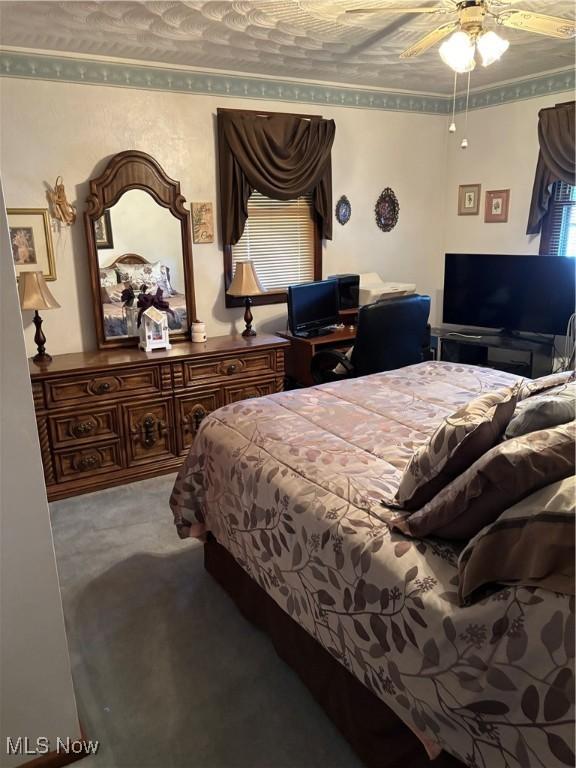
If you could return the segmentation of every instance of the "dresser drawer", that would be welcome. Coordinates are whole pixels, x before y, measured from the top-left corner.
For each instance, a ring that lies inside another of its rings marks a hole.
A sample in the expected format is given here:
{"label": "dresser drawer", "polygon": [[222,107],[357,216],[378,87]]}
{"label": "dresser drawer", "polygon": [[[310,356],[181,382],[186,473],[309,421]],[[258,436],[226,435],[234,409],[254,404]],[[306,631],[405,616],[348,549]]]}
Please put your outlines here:
{"label": "dresser drawer", "polygon": [[46,382],[48,407],[52,407],[78,403],[92,402],[121,397],[128,394],[142,394],[159,392],[161,388],[159,367],[154,365],[123,369],[118,369],[109,374],[103,372],[89,375],[58,379],[48,379]]}
{"label": "dresser drawer", "polygon": [[163,459],[176,456],[173,411],[173,404],[171,400],[157,400],[122,405],[125,427],[127,460],[129,466],[145,464]]}
{"label": "dresser drawer", "polygon": [[269,374],[275,372],[276,360],[276,354],[274,350],[265,350],[252,353],[242,353],[238,355],[222,357],[211,360],[186,361],[183,366],[184,375],[183,380],[184,386],[191,386],[206,381],[220,381],[249,376]]}
{"label": "dresser drawer", "polygon": [[181,396],[176,398],[176,421],[179,429],[181,449],[186,449],[190,447],[193,441],[195,435],[203,419],[211,412],[215,410],[223,404],[222,400],[222,396],[220,388],[215,388],[211,390],[199,391],[193,394]]}
{"label": "dresser drawer", "polygon": [[119,441],[111,443],[59,451],[54,452],[54,468],[57,482],[68,480],[78,477],[104,473],[123,468],[122,458]]}
{"label": "dresser drawer", "polygon": [[120,436],[120,432],[117,405],[103,405],[99,407],[95,404],[90,410],[62,414],[48,415],[48,421],[52,444],[55,448],[66,447],[70,445],[116,438]]}
{"label": "dresser drawer", "polygon": [[277,391],[276,385],[276,381],[272,379],[267,381],[257,381],[239,383],[233,386],[225,386],[224,391],[225,403],[230,404],[241,400],[273,394]]}

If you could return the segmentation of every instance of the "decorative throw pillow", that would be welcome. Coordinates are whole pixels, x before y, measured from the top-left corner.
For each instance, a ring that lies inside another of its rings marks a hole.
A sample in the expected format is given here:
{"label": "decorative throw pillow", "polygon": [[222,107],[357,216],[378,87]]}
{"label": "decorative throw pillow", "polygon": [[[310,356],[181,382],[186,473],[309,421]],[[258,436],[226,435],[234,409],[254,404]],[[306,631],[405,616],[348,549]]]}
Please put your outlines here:
{"label": "decorative throw pillow", "polygon": [[[573,393],[570,397],[568,389],[574,386],[570,384],[564,387],[566,393],[550,394],[530,397],[518,403],[513,416],[504,434],[507,439],[531,432],[565,423],[576,419],[576,399]],[[547,390],[548,393],[555,390]]]}
{"label": "decorative throw pillow", "polygon": [[540,488],[574,474],[576,426],[574,422],[527,434],[500,443],[483,455],[470,467],[440,492],[421,509],[411,514],[386,514],[385,518],[390,526],[410,536],[421,538],[429,536],[456,540],[469,539],[494,520],[506,509]]}
{"label": "decorative throw pillow", "polygon": [[566,371],[550,374],[527,382],[523,382],[519,389],[518,400],[522,400],[529,397],[542,393],[547,390],[561,386],[576,381],[576,371]]}
{"label": "decorative throw pillow", "polygon": [[471,401],[452,415],[446,418],[433,434],[428,442],[415,453],[404,472],[393,504],[409,510],[418,509],[435,496],[437,492],[467,468],[500,440],[513,414],[516,405],[518,384],[511,388],[506,388],[486,393]]}
{"label": "decorative throw pillow", "polygon": [[142,285],[146,285],[150,292],[155,292],[158,287],[162,288],[165,298],[174,294],[169,280],[167,268],[158,261],[151,264],[121,264],[118,269],[119,281],[131,284],[135,290],[139,289]]}
{"label": "decorative throw pillow", "polygon": [[573,476],[544,487],[503,512],[496,521],[482,529],[468,544],[460,554],[458,563],[459,579],[458,595],[462,604],[481,588],[493,583],[540,587],[553,591],[573,595],[575,591],[575,520],[576,480]]}
{"label": "decorative throw pillow", "polygon": [[116,270],[114,267],[108,267],[104,268],[100,268],[100,286],[103,288],[107,288],[114,287],[118,282],[118,278]]}

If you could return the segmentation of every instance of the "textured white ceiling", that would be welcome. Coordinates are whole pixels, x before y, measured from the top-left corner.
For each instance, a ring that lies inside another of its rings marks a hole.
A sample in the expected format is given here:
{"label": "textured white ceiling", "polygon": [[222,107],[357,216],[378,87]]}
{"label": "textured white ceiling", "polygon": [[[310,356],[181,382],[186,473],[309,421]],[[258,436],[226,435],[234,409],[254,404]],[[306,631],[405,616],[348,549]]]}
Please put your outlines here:
{"label": "textured white ceiling", "polygon": [[[287,0],[147,0],[136,2],[124,0],[0,2],[0,43],[4,45],[199,67],[254,74],[436,93],[450,93],[453,82],[451,71],[441,62],[436,46],[415,60],[400,61],[397,56],[405,48],[446,19],[425,14],[413,15],[398,13],[366,15],[345,15],[346,8],[391,5],[422,5],[450,7],[453,0]],[[486,69],[478,67],[472,76],[472,88],[570,66],[574,64],[574,41],[563,41],[509,29],[498,29],[512,43],[502,61]],[[574,16],[574,0],[514,0],[514,7],[570,18]]]}

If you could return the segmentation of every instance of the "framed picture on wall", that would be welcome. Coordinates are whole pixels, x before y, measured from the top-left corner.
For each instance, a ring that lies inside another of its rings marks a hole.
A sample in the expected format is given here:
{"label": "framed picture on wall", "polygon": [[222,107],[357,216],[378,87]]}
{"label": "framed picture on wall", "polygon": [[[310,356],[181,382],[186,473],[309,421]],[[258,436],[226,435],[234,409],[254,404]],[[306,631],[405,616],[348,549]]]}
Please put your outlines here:
{"label": "framed picture on wall", "polygon": [[54,256],[48,209],[19,209],[9,208],[7,212],[11,248],[17,276],[24,271],[34,271],[41,270],[46,281],[56,280]]}
{"label": "framed picture on wall", "polygon": [[458,207],[458,215],[478,215],[480,208],[481,184],[469,184],[459,186]]}
{"label": "framed picture on wall", "polygon": [[101,217],[95,221],[94,226],[95,230],[96,246],[99,249],[110,249],[114,248],[110,212],[107,208]]}
{"label": "framed picture on wall", "polygon": [[211,202],[192,202],[192,209],[193,241],[195,244],[202,243],[212,243],[214,239],[213,207]]}
{"label": "framed picture on wall", "polygon": [[485,222],[490,223],[504,223],[508,221],[510,189],[504,190],[495,190],[486,192],[485,203]]}

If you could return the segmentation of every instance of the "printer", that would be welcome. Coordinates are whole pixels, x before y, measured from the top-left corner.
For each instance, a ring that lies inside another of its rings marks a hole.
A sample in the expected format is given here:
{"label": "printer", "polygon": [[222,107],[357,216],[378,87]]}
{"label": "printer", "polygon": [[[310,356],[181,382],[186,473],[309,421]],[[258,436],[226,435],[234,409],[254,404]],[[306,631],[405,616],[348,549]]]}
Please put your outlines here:
{"label": "printer", "polygon": [[416,288],[415,283],[405,283],[384,281],[377,273],[372,272],[370,273],[360,273],[359,278],[359,306],[376,302],[380,300],[414,293]]}

